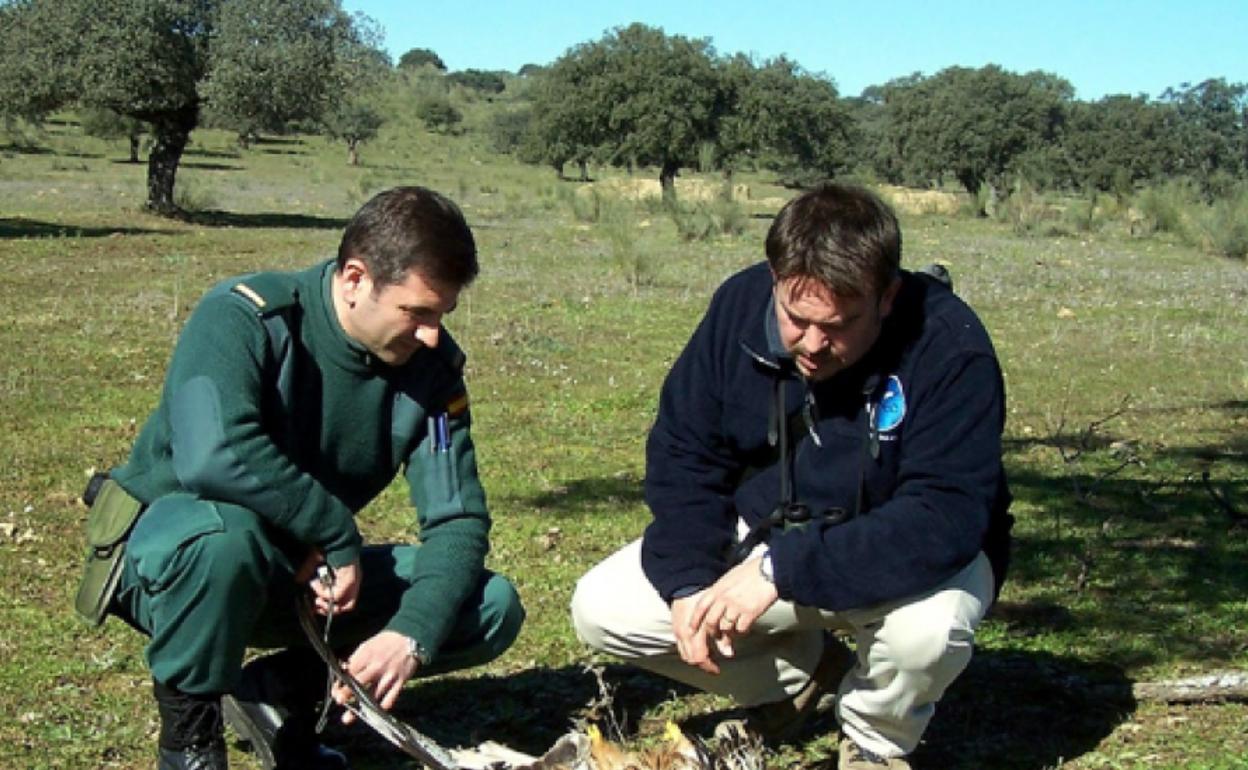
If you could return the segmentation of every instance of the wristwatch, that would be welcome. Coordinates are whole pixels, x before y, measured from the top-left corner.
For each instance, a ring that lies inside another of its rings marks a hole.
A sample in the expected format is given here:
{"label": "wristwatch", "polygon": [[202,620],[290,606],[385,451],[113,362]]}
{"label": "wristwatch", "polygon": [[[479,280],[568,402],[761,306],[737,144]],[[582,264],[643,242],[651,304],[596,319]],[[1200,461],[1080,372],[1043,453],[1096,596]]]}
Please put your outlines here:
{"label": "wristwatch", "polygon": [[423,667],[427,665],[429,661],[429,656],[427,652],[420,643],[419,641],[411,637],[407,637],[409,646],[408,651],[409,655],[416,661],[419,667]]}
{"label": "wristwatch", "polygon": [[770,583],[775,584],[774,570],[771,553],[768,551],[762,555],[759,565],[759,570],[762,577]]}

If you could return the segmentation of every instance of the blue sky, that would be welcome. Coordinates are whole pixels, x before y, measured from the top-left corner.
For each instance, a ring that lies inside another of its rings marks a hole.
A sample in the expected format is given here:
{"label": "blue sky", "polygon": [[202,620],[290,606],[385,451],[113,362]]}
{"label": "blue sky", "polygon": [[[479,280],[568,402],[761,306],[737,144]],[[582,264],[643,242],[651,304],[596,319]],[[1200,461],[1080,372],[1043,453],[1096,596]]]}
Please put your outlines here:
{"label": "blue sky", "polygon": [[992,62],[1019,73],[1040,69],[1062,76],[1073,84],[1078,98],[1091,100],[1115,93],[1158,95],[1168,87],[1218,76],[1233,82],[1248,82],[1248,0],[1145,0],[1108,2],[1061,0],[1018,2],[896,0],[892,2],[721,0],[647,0],[643,2],[456,0],[343,0],[346,10],[364,12],[384,26],[387,48],[394,59],[411,48],[430,48],[453,70],[473,68],[515,71],[525,63],[548,64],[578,43],[599,39],[607,30],[636,21],[663,28],[667,33],[710,38],[719,53],[752,53],[761,60],[785,53],[808,70],[830,75],[843,95],[857,95],[865,87],[918,71],[930,75],[950,65],[978,67]]}

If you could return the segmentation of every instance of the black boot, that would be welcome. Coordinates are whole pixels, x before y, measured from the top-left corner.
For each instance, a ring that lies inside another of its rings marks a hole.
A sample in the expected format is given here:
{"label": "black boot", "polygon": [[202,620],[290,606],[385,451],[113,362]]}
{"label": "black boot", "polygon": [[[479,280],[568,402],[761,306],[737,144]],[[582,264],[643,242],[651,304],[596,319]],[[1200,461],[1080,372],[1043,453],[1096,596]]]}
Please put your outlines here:
{"label": "black boot", "polygon": [[223,735],[222,713],[219,695],[189,695],[154,680],[153,691],[157,703],[161,724],[159,747],[158,770],[228,770],[228,762]]}
{"label": "black boot", "polygon": [[348,770],[349,766],[345,755],[321,744],[315,730],[317,704],[324,693],[326,668],[311,650],[287,650],[253,660],[244,667],[241,681],[235,692],[222,697],[223,717],[241,739],[250,744],[264,770]]}

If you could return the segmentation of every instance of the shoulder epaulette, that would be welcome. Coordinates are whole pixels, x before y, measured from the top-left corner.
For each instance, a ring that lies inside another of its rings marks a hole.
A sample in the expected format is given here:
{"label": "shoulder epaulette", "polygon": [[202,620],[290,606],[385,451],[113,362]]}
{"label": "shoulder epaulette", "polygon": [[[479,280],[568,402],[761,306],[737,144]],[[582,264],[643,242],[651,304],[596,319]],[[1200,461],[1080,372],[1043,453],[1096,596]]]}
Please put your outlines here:
{"label": "shoulder epaulette", "polygon": [[293,275],[279,273],[258,273],[239,278],[230,285],[231,292],[247,300],[255,309],[258,315],[265,316],[280,312],[298,303],[298,292]]}

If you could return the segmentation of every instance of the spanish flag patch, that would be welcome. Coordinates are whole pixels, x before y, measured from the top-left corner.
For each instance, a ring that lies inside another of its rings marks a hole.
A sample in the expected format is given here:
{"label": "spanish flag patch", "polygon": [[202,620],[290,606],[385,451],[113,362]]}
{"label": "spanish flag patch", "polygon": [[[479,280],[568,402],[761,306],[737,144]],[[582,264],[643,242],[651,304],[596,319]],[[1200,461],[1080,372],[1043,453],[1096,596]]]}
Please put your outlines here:
{"label": "spanish flag patch", "polygon": [[451,417],[455,417],[460,415],[467,411],[469,404],[468,392],[464,391],[451,400],[446,407],[446,413]]}

